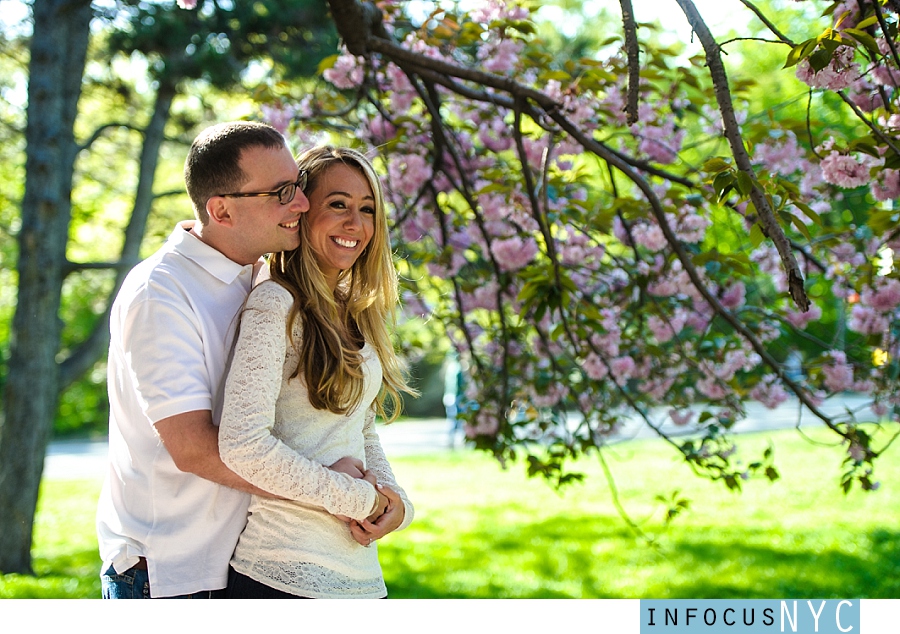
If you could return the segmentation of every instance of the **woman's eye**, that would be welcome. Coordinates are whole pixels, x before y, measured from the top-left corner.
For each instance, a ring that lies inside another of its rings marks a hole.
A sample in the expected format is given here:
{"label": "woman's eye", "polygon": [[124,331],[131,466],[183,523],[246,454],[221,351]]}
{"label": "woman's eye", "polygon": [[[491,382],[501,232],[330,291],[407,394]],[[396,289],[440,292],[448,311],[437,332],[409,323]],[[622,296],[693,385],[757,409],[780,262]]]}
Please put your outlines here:
{"label": "woman's eye", "polygon": [[375,209],[372,207],[364,207],[362,208],[361,209],[362,213],[373,215],[375,214]]}

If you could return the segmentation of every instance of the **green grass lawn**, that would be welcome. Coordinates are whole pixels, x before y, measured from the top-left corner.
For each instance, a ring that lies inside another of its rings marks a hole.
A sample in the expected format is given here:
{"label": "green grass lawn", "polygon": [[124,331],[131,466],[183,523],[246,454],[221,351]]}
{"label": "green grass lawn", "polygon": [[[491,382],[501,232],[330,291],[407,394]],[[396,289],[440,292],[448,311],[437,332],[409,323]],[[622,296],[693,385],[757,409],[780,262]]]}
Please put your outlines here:
{"label": "green grass lawn", "polygon": [[[597,460],[585,460],[577,465],[588,477],[558,493],[541,481],[525,477],[522,464],[513,464],[505,471],[490,457],[466,451],[392,460],[395,472],[417,507],[413,526],[382,541],[378,550],[392,598],[825,598],[900,598],[900,463],[895,446],[877,466],[878,492],[841,494],[839,483],[842,449],[806,441],[793,431],[739,436],[739,448],[758,452],[771,440],[775,445],[780,481],[748,481],[740,494],[695,477],[661,441],[637,441],[617,445],[606,453],[623,504],[632,519],[656,541],[654,547],[637,538],[616,512]],[[44,483],[35,538],[35,578],[12,575],[0,576],[0,597],[99,597],[99,581],[93,518],[99,481],[50,481]],[[654,498],[677,490],[692,503],[668,528],[663,520],[664,509]],[[824,442],[826,435],[818,433],[812,438]]]}

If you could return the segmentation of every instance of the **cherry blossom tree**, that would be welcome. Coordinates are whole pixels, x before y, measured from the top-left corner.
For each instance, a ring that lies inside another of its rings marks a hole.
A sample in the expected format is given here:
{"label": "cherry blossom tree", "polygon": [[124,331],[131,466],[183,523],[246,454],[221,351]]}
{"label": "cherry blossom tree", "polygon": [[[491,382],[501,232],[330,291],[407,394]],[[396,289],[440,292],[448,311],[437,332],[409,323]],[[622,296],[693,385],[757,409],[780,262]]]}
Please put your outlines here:
{"label": "cherry blossom tree", "polygon": [[[691,0],[676,0],[704,52],[682,62],[640,35],[630,0],[620,0],[621,23],[603,51],[588,59],[558,59],[539,37],[526,3],[479,0],[465,12],[440,6],[420,24],[410,23],[401,2],[328,1],[345,49],[323,66],[323,86],[312,95],[284,95],[263,105],[264,117],[302,138],[316,130],[337,130],[379,153],[388,185],[407,313],[440,323],[467,366],[466,433],[475,444],[504,460],[525,457],[529,471],[561,484],[579,476],[565,467],[570,458],[602,451],[625,422],[637,417],[672,445],[693,471],[736,488],[752,474],[778,478],[771,449],[752,461],[738,459],[732,429],[745,416],[748,399],[774,408],[793,396],[804,414],[822,422],[847,448],[842,488],[875,489],[874,463],[895,439],[900,402],[897,395],[900,274],[894,266],[900,187],[900,62],[896,0],[852,0],[825,7],[819,33],[795,42],[749,0],[742,0],[749,18],[759,21],[765,46],[779,47],[784,70],[808,85],[808,104],[803,118],[748,119],[757,108],[748,78],[729,79],[722,57],[734,43],[717,40]],[[826,412],[826,398],[848,390],[868,395],[866,411]],[[804,352],[803,375],[786,371],[792,347]],[[819,114],[839,107],[841,125],[831,126]]]}

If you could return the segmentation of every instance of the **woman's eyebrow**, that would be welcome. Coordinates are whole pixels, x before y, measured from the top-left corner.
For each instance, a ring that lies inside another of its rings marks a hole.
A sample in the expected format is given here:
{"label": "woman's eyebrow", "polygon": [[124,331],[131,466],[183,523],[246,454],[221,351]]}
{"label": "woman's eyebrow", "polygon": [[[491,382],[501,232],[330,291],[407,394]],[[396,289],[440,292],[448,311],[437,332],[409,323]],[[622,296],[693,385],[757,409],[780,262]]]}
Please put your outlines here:
{"label": "woman's eyebrow", "polygon": [[[350,198],[352,197],[350,193],[345,192],[338,190],[336,190],[329,193],[328,196],[333,196],[338,195]],[[370,200],[374,201],[374,195],[367,195],[362,198],[365,200]]]}

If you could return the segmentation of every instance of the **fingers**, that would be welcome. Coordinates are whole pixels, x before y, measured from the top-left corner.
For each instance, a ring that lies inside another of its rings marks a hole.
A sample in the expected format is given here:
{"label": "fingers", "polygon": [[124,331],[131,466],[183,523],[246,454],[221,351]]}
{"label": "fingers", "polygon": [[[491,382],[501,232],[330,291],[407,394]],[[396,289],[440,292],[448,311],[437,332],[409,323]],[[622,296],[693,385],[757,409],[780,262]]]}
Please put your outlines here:
{"label": "fingers", "polygon": [[391,506],[395,506],[400,503],[401,498],[400,498],[399,494],[392,489],[386,486],[378,486],[378,491],[387,497]]}

